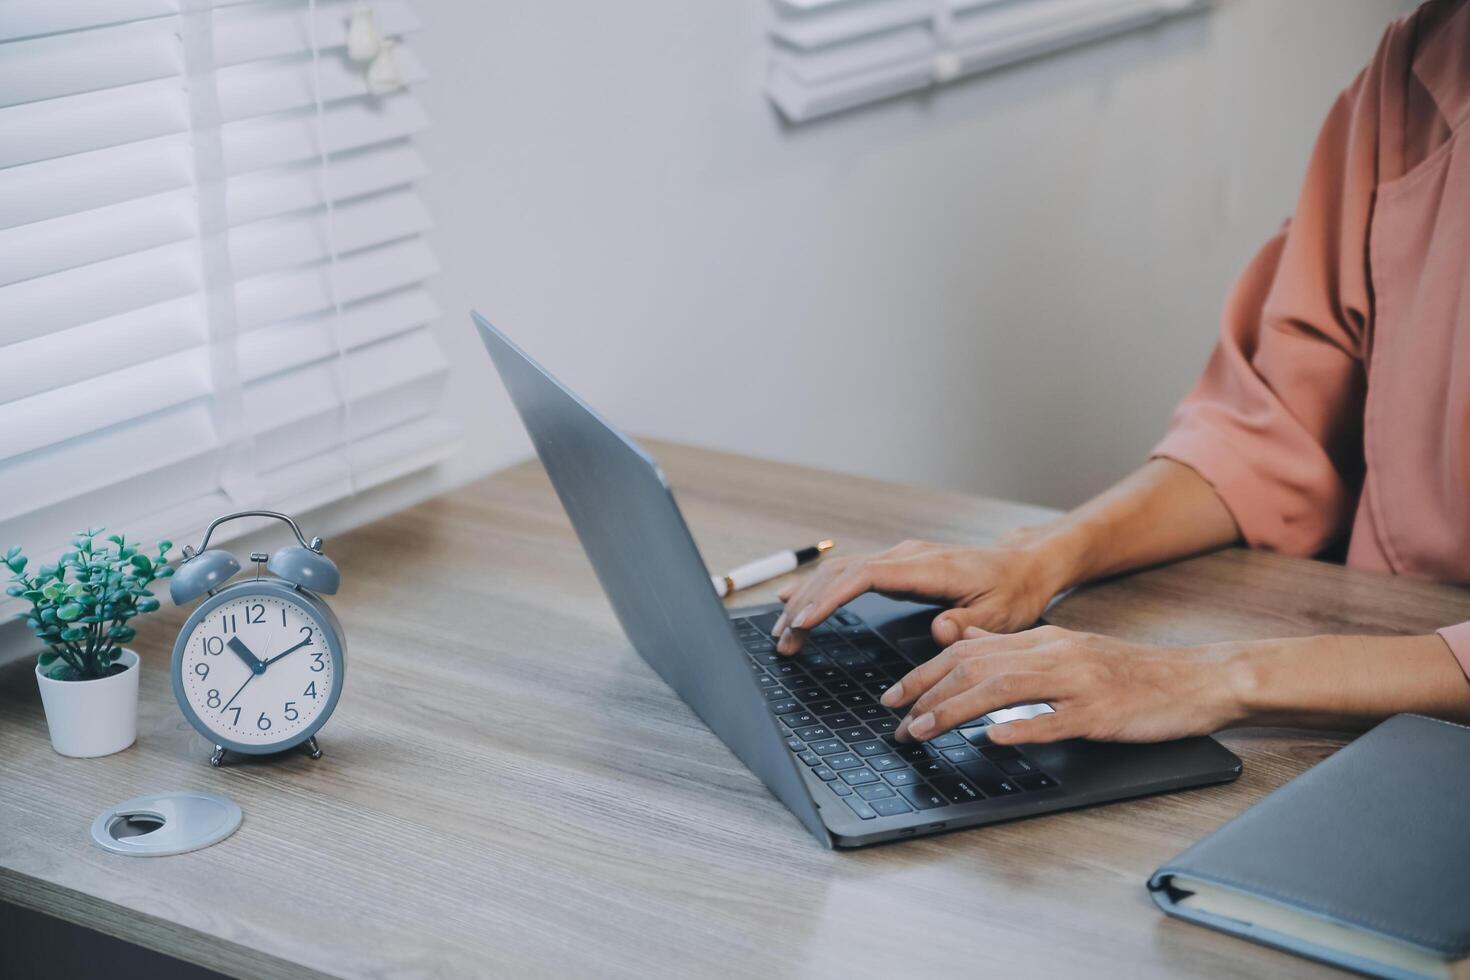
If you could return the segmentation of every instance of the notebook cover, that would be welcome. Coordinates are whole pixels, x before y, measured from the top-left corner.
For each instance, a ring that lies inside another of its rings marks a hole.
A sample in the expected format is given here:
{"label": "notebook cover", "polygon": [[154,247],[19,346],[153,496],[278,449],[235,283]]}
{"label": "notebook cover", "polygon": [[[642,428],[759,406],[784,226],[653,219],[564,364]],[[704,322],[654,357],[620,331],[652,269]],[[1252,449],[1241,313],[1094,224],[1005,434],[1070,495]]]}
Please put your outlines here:
{"label": "notebook cover", "polygon": [[1470,727],[1405,713],[1392,717],[1159,868],[1147,884],[1154,899],[1165,912],[1257,941],[1363,972],[1400,976],[1395,971],[1284,935],[1178,905],[1169,881],[1176,875],[1205,880],[1338,923],[1427,950],[1450,962],[1470,956]]}

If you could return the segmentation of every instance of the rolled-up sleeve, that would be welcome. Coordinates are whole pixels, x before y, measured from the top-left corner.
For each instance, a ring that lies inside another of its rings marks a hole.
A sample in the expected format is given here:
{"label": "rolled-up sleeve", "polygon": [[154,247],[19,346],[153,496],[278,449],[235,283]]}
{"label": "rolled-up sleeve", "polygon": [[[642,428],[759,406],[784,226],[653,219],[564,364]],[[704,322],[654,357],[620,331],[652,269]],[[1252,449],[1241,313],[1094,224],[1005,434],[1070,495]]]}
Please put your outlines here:
{"label": "rolled-up sleeve", "polygon": [[1190,466],[1216,489],[1250,546],[1302,555],[1315,554],[1348,530],[1362,477],[1362,429],[1366,383],[1363,365],[1363,328],[1370,314],[1367,239],[1376,169],[1376,98],[1378,59],[1335,102],[1318,137],[1294,213],[1281,231],[1264,245],[1244,271],[1225,304],[1221,334],[1200,380],[1176,410],[1167,433],[1152,453]]}
{"label": "rolled-up sleeve", "polygon": [[1466,622],[1451,626],[1445,627],[1437,631],[1439,636],[1444,640],[1466,674],[1470,679],[1470,622]]}

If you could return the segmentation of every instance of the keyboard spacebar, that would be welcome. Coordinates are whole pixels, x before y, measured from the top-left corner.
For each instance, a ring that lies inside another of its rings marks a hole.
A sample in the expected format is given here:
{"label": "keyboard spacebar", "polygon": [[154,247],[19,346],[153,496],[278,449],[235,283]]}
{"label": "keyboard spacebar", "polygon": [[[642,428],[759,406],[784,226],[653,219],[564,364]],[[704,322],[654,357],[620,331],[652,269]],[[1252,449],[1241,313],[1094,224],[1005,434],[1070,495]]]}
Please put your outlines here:
{"label": "keyboard spacebar", "polygon": [[1050,713],[1054,710],[1050,705],[1042,703],[1019,705],[994,711],[984,716],[986,721],[993,724],[998,724],[1007,722],[1032,718],[1045,713]]}

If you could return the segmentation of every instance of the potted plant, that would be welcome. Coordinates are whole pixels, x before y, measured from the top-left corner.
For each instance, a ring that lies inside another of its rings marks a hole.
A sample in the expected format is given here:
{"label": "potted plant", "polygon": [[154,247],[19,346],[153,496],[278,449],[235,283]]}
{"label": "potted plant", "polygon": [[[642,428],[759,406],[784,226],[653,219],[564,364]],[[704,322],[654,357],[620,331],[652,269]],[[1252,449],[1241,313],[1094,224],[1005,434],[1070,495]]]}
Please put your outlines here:
{"label": "potted plant", "polygon": [[4,563],[13,575],[6,594],[28,600],[32,609],[18,614],[49,648],[39,654],[36,673],[53,746],[59,754],[76,757],[94,757],[118,752],[130,746],[136,738],[139,656],[124,646],[136,635],[128,620],[158,609],[160,604],[147,587],[157,579],[173,575],[166,557],[171,542],[159,541],[156,556],[150,556],[115,533],[99,543],[100,528],[79,532],[54,565],[41,565],[32,577],[26,574],[28,559],[17,545],[4,554]]}

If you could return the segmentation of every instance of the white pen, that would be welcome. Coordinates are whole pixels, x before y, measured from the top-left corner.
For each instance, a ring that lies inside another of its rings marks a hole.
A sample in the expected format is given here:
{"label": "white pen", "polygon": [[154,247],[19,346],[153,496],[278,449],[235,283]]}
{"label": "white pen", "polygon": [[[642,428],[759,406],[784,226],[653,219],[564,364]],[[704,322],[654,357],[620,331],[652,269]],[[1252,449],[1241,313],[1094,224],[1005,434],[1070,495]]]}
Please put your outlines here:
{"label": "white pen", "polygon": [[748,588],[782,575],[814,560],[835,546],[829,538],[809,547],[796,550],[783,550],[740,566],[722,576],[718,575],[710,576],[716,592],[723,599],[737,591]]}

